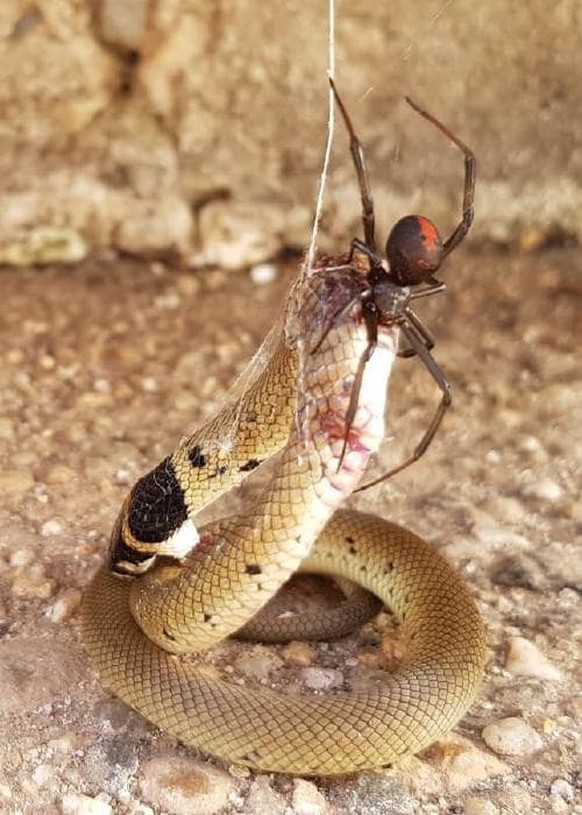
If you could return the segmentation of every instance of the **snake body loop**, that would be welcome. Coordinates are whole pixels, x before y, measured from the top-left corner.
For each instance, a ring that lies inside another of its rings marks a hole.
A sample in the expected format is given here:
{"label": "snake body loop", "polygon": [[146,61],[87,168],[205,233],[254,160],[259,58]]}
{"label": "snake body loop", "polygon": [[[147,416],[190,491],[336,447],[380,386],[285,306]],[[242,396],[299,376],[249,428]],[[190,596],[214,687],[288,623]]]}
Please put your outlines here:
{"label": "snake body loop", "polygon": [[[83,607],[84,635],[95,665],[108,686],[122,699],[165,730],[211,754],[260,770],[300,774],[337,774],[390,764],[404,755],[422,749],[453,726],[474,699],[482,675],[485,652],[483,627],[473,600],[451,567],[421,538],[380,518],[338,508],[356,485],[382,438],[386,386],[397,347],[397,328],[381,326],[377,348],[366,368],[344,455],[345,420],[357,366],[367,343],[358,296],[364,281],[355,266],[322,269],[295,287],[277,345],[265,368],[203,428],[182,442],[175,453],[136,485],[125,502],[112,536],[112,562],[120,571],[137,571],[149,565],[159,550],[171,552],[178,539],[189,536],[192,549],[179,567],[160,564],[135,579],[121,579],[102,567],[86,594]],[[268,690],[243,687],[218,679],[202,665],[190,666],[172,654],[203,651],[243,626],[299,567],[357,581],[394,610],[409,644],[407,659],[370,692],[330,696],[288,696]],[[193,514],[212,497],[244,476],[251,466],[277,450],[281,452],[272,480],[249,513],[227,518],[196,531]]]}

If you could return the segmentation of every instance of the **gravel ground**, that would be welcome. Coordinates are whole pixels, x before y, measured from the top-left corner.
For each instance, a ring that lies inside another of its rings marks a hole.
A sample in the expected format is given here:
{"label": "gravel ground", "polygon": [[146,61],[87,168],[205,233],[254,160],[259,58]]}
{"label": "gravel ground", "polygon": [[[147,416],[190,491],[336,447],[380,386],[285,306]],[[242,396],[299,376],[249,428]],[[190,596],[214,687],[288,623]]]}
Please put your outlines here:
{"label": "gravel ground", "polygon": [[[455,733],[395,769],[330,780],[293,779],[238,773],[177,744],[104,692],[83,648],[78,612],[81,594],[100,560],[114,516],[131,482],[171,450],[182,434],[213,411],[275,317],[295,270],[282,267],[273,282],[258,284],[248,275],[217,271],[198,273],[152,264],[92,262],[79,267],[27,273],[2,271],[0,452],[0,811],[8,813],[257,813],[367,813],[374,815],[398,813],[582,813],[580,794],[581,564],[575,548],[582,521],[580,488],[582,372],[578,362],[582,251],[562,248],[541,254],[455,254],[447,266],[448,294],[424,304],[422,313],[439,339],[435,354],[454,384],[455,402],[426,458],[397,478],[357,497],[357,504],[401,522],[434,541],[461,571],[476,596],[488,628],[491,651],[483,691]],[[231,659],[239,675],[277,684],[357,683],[345,663],[351,653],[362,673],[382,663],[376,630],[330,647],[298,645],[267,652],[263,646],[236,647]],[[438,400],[438,391],[416,360],[401,360],[392,379],[389,421],[394,438],[382,450],[380,467],[396,461],[418,440]],[[289,667],[287,678],[278,678],[281,664]]]}

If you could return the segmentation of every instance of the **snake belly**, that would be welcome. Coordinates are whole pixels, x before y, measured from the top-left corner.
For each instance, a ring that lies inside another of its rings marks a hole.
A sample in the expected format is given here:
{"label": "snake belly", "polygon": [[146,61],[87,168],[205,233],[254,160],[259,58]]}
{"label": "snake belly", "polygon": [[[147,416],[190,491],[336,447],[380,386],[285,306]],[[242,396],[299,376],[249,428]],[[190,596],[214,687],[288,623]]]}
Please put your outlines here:
{"label": "snake belly", "polygon": [[[146,565],[141,576],[122,579],[101,567],[85,595],[82,613],[85,640],[95,666],[108,688],[151,721],[184,742],[225,760],[259,770],[306,775],[331,775],[384,766],[425,747],[452,728],[472,702],[480,685],[485,657],[485,633],[473,599],[455,571],[421,538],[380,518],[339,508],[355,487],[384,434],[383,416],[388,379],[397,348],[397,328],[380,327],[377,347],[365,369],[356,413],[350,428],[346,453],[342,458],[346,413],[358,364],[368,343],[358,296],[365,285],[361,274],[352,266],[319,269],[293,288],[277,343],[262,371],[206,425],[182,442],[176,452],[135,486],[122,508],[112,536],[112,560],[138,572]],[[298,568],[353,580],[379,597],[397,615],[407,644],[407,658],[373,690],[354,694],[288,696],[268,689],[243,687],[218,678],[203,664],[188,664],[175,655],[201,652],[242,628]],[[251,510],[196,530],[193,517],[200,504],[242,478],[254,463],[280,449],[272,479]],[[192,548],[179,565],[154,564],[157,548],[172,553],[177,539],[190,533]],[[220,442],[229,433],[228,446]]]}

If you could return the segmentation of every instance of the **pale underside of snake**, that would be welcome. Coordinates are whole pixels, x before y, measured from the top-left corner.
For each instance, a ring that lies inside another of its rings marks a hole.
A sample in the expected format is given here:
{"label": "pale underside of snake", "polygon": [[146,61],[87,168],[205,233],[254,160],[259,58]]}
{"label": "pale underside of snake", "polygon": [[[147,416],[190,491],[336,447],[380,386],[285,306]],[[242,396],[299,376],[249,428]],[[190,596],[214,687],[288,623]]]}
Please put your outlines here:
{"label": "pale underside of snake", "polygon": [[[455,571],[430,545],[416,535],[381,518],[339,508],[355,487],[384,435],[384,413],[387,385],[398,342],[398,327],[379,325],[378,346],[365,368],[357,408],[342,455],[350,394],[367,339],[359,297],[367,282],[358,264],[321,264],[293,287],[271,356],[256,374],[247,378],[216,416],[182,441],[175,452],[137,483],[124,503],[112,535],[111,563],[98,572],[84,597],[83,618],[85,641],[105,685],[144,716],[184,742],[230,762],[260,770],[309,775],[346,773],[387,765],[425,747],[453,727],[471,704],[481,681],[485,656],[484,630],[473,599]],[[407,645],[407,657],[372,690],[359,693],[285,695],[270,689],[241,686],[216,677],[203,663],[189,664],[176,655],[202,652],[245,626],[298,568],[354,580],[390,607],[400,622]],[[271,480],[250,511],[196,530],[195,513],[278,451]],[[110,566],[131,576],[113,575]],[[180,558],[169,563],[160,553]]]}

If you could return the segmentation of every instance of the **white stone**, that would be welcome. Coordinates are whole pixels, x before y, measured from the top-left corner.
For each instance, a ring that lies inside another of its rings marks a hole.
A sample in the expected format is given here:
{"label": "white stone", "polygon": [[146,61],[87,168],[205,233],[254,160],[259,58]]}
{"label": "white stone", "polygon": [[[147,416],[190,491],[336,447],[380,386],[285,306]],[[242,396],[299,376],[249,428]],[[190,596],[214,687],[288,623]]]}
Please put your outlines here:
{"label": "white stone", "polygon": [[337,669],[314,667],[308,667],[301,671],[301,677],[304,684],[312,690],[326,690],[336,688],[340,688],[343,686],[344,678],[343,672]]}
{"label": "white stone", "polygon": [[41,527],[40,532],[43,537],[47,537],[54,536],[62,534],[64,529],[64,525],[62,521],[58,518],[52,518],[43,523]]}
{"label": "white stone", "polygon": [[157,811],[161,810],[176,815],[213,815],[222,811],[228,803],[230,794],[233,790],[233,780],[228,773],[203,762],[179,757],[171,753],[153,759],[144,764],[140,773],[139,788],[141,797]]}
{"label": "white stone", "polygon": [[102,800],[85,795],[76,793],[69,793],[62,798],[61,807],[62,815],[113,815],[113,809],[109,804]]}
{"label": "white stone", "polygon": [[273,789],[270,783],[269,778],[265,775],[259,775],[253,781],[250,788],[244,811],[251,815],[285,815],[287,808],[286,802],[284,797]]}
{"label": "white stone", "polygon": [[262,263],[256,265],[251,268],[250,273],[251,280],[257,285],[265,285],[273,282],[277,276],[277,266],[272,263]]}
{"label": "white stone", "polygon": [[563,495],[563,488],[556,482],[546,478],[545,480],[531,484],[523,490],[524,494],[546,502],[551,503],[560,500]]}
{"label": "white stone", "polygon": [[313,782],[307,780],[296,778],[293,782],[294,787],[293,791],[292,800],[293,811],[294,815],[324,815],[330,811],[328,804],[322,793],[317,788]]}
{"label": "white stone", "polygon": [[486,726],[482,732],[482,738],[490,749],[496,753],[511,756],[528,756],[543,748],[544,742],[537,732],[521,718],[515,717],[509,717]]}
{"label": "white stone", "polygon": [[509,640],[505,668],[515,675],[536,677],[556,681],[563,678],[562,672],[548,660],[534,643],[521,637],[514,637]]}
{"label": "white stone", "polygon": [[561,798],[566,802],[570,802],[574,801],[575,791],[574,787],[566,779],[560,778],[556,778],[552,783],[550,787],[550,793]]}

